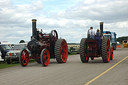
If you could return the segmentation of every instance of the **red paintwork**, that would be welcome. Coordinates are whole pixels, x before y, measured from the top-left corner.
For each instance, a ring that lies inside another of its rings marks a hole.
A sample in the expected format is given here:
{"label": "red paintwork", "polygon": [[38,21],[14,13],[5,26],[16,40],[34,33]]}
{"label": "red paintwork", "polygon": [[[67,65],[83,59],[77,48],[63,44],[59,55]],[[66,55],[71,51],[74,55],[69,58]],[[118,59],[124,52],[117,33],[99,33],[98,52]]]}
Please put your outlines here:
{"label": "red paintwork", "polygon": [[[89,57],[85,51],[85,55],[84,53],[86,61],[90,58]],[[87,49],[87,45],[85,43],[85,49]]]}
{"label": "red paintwork", "polygon": [[60,52],[61,54],[61,58],[63,62],[66,62],[68,55],[68,49],[67,44],[65,40],[63,40],[61,44]]}
{"label": "red paintwork", "polygon": [[50,54],[48,50],[45,50],[44,53],[43,57],[43,61],[45,66],[49,66],[48,65],[50,61]]}
{"label": "red paintwork", "polygon": [[99,54],[98,49],[98,44],[97,40],[86,40],[85,46],[86,50],[85,49],[86,53],[85,51],[87,57],[98,57],[98,52]]}
{"label": "red paintwork", "polygon": [[107,43],[107,53],[108,63],[110,60],[110,42],[108,38]]}
{"label": "red paintwork", "polygon": [[29,54],[27,50],[25,50],[22,52],[21,59],[22,59],[21,61],[25,67],[26,65],[27,67],[29,60]]}

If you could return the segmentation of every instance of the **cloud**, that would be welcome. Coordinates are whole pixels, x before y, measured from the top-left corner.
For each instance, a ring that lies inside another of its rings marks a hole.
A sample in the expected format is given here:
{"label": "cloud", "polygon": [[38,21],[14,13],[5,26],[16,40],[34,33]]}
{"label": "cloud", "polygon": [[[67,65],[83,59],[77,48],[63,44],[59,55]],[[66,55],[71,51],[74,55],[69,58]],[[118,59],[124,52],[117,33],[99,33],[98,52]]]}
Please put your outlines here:
{"label": "cloud", "polygon": [[[1,0],[0,7],[0,16],[1,14],[0,19],[0,32],[1,30],[0,37],[1,39],[0,40],[5,41],[9,41],[13,43],[17,43],[19,42],[21,38],[25,38],[26,41],[30,40],[31,30],[31,20],[33,16],[34,18],[34,13],[32,12],[36,12],[36,11],[41,9],[43,7],[42,2],[39,1],[35,2],[31,3],[33,4],[16,5],[14,6],[10,0],[3,0],[2,2]],[[4,5],[1,5],[2,4]],[[40,6],[37,6],[38,5]]]}
{"label": "cloud", "polygon": [[[43,29],[43,32],[49,33],[54,29],[58,31],[59,37],[65,38],[68,42],[74,42],[79,43],[81,39],[81,38],[85,38],[87,34],[87,32],[90,26],[93,26],[95,30],[100,28],[99,27],[99,22],[101,21],[105,22],[104,25],[104,30],[109,30],[117,33],[117,36],[123,36],[127,35],[128,27],[128,19],[127,21],[128,15],[128,11],[127,13],[128,5],[128,1],[126,0],[112,0],[114,1],[108,0],[81,0],[74,0],[78,3],[73,2],[73,0],[68,0],[63,3],[62,2],[58,2],[58,0],[41,0],[35,1],[37,0],[32,1],[30,0],[26,3],[21,1],[17,4],[15,4],[10,0],[3,0],[1,1],[0,2],[0,40],[3,41],[9,41],[13,43],[17,43],[22,39],[26,41],[29,41],[32,33],[31,22],[32,19],[37,19],[37,28],[42,29]],[[51,9],[47,7],[51,5]],[[74,3],[70,5],[69,3]],[[50,2],[54,2],[54,4],[52,3]],[[56,3],[61,3],[59,4]],[[57,6],[55,7],[52,6]]]}
{"label": "cloud", "polygon": [[127,10],[128,8],[128,1],[126,0],[112,0],[114,1],[108,0],[110,1],[106,0],[84,0],[84,1],[74,6],[69,9],[67,9],[67,11],[65,13],[57,15],[59,16],[67,18],[80,19],[86,19],[97,20],[102,21],[104,20],[106,22],[118,22],[118,20],[120,20],[125,21],[128,14]]}
{"label": "cloud", "polygon": [[11,0],[1,0],[0,3],[0,8],[3,7],[11,7],[12,5],[12,4]]}

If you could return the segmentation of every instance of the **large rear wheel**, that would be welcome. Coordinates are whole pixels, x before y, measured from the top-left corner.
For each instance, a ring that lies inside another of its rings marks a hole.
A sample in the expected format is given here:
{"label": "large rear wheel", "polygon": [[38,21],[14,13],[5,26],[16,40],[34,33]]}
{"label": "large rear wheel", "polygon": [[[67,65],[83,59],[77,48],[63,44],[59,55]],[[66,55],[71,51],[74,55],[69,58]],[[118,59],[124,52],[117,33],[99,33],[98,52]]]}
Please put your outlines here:
{"label": "large rear wheel", "polygon": [[40,58],[42,66],[46,67],[46,65],[47,67],[50,61],[50,53],[48,49],[43,49],[40,56],[41,60]]}
{"label": "large rear wheel", "polygon": [[29,59],[29,54],[27,50],[25,49],[23,49],[20,54],[19,61],[21,66],[23,66],[23,67],[28,65]]}
{"label": "large rear wheel", "polygon": [[82,38],[80,44],[80,56],[81,60],[83,63],[87,63],[89,61],[89,57],[87,55],[86,51],[87,47],[86,42],[86,38]]}
{"label": "large rear wheel", "polygon": [[67,61],[68,55],[68,48],[67,43],[65,39],[58,39],[55,44],[55,57],[58,63],[65,63]]}
{"label": "large rear wheel", "polygon": [[104,63],[108,63],[110,60],[110,42],[108,38],[103,38],[102,43],[102,48],[101,46],[102,54],[102,59]]}

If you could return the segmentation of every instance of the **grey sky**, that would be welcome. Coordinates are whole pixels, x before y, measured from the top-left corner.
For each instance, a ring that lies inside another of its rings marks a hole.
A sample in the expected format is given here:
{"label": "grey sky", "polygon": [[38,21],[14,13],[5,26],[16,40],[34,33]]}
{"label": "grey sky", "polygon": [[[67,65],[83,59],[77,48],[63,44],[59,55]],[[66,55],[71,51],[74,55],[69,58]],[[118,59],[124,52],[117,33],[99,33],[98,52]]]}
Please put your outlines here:
{"label": "grey sky", "polygon": [[127,12],[128,6],[128,0],[66,0],[62,1],[56,0],[23,0],[19,2],[19,0],[4,0],[0,1],[0,41],[8,41],[12,43],[17,43],[22,39],[26,41],[29,41],[31,36],[31,22],[32,18],[37,19],[37,28],[43,29],[44,32],[49,33],[51,30],[56,29],[60,37],[64,38],[68,41],[66,42],[79,43],[81,39],[81,38],[86,37],[87,30],[88,30],[90,26],[93,26],[95,30],[99,28],[99,22],[102,21],[104,22],[104,30],[109,30],[117,33],[117,37],[124,36],[128,36],[128,10]]}

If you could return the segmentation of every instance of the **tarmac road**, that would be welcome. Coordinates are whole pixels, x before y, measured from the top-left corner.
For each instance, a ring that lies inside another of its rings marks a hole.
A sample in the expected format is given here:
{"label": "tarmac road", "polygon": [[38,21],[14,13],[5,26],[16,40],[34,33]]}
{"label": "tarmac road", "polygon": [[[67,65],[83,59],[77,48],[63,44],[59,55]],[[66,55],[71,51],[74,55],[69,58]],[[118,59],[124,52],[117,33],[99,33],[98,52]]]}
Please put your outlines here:
{"label": "tarmac road", "polygon": [[[77,55],[73,55],[68,57],[68,59],[67,63],[63,64],[58,64],[55,59],[51,59],[50,64],[49,63],[48,67],[42,67],[41,64],[34,63],[30,64],[26,67],[23,67],[19,66],[2,69],[0,69],[0,85],[128,85],[128,48],[122,49],[123,48],[119,48],[115,51],[114,52],[114,60],[110,61],[110,63],[103,63],[101,58],[97,58],[92,61],[91,59],[89,62],[90,63],[83,63],[81,62],[79,54]],[[125,60],[122,60],[123,59]]]}

